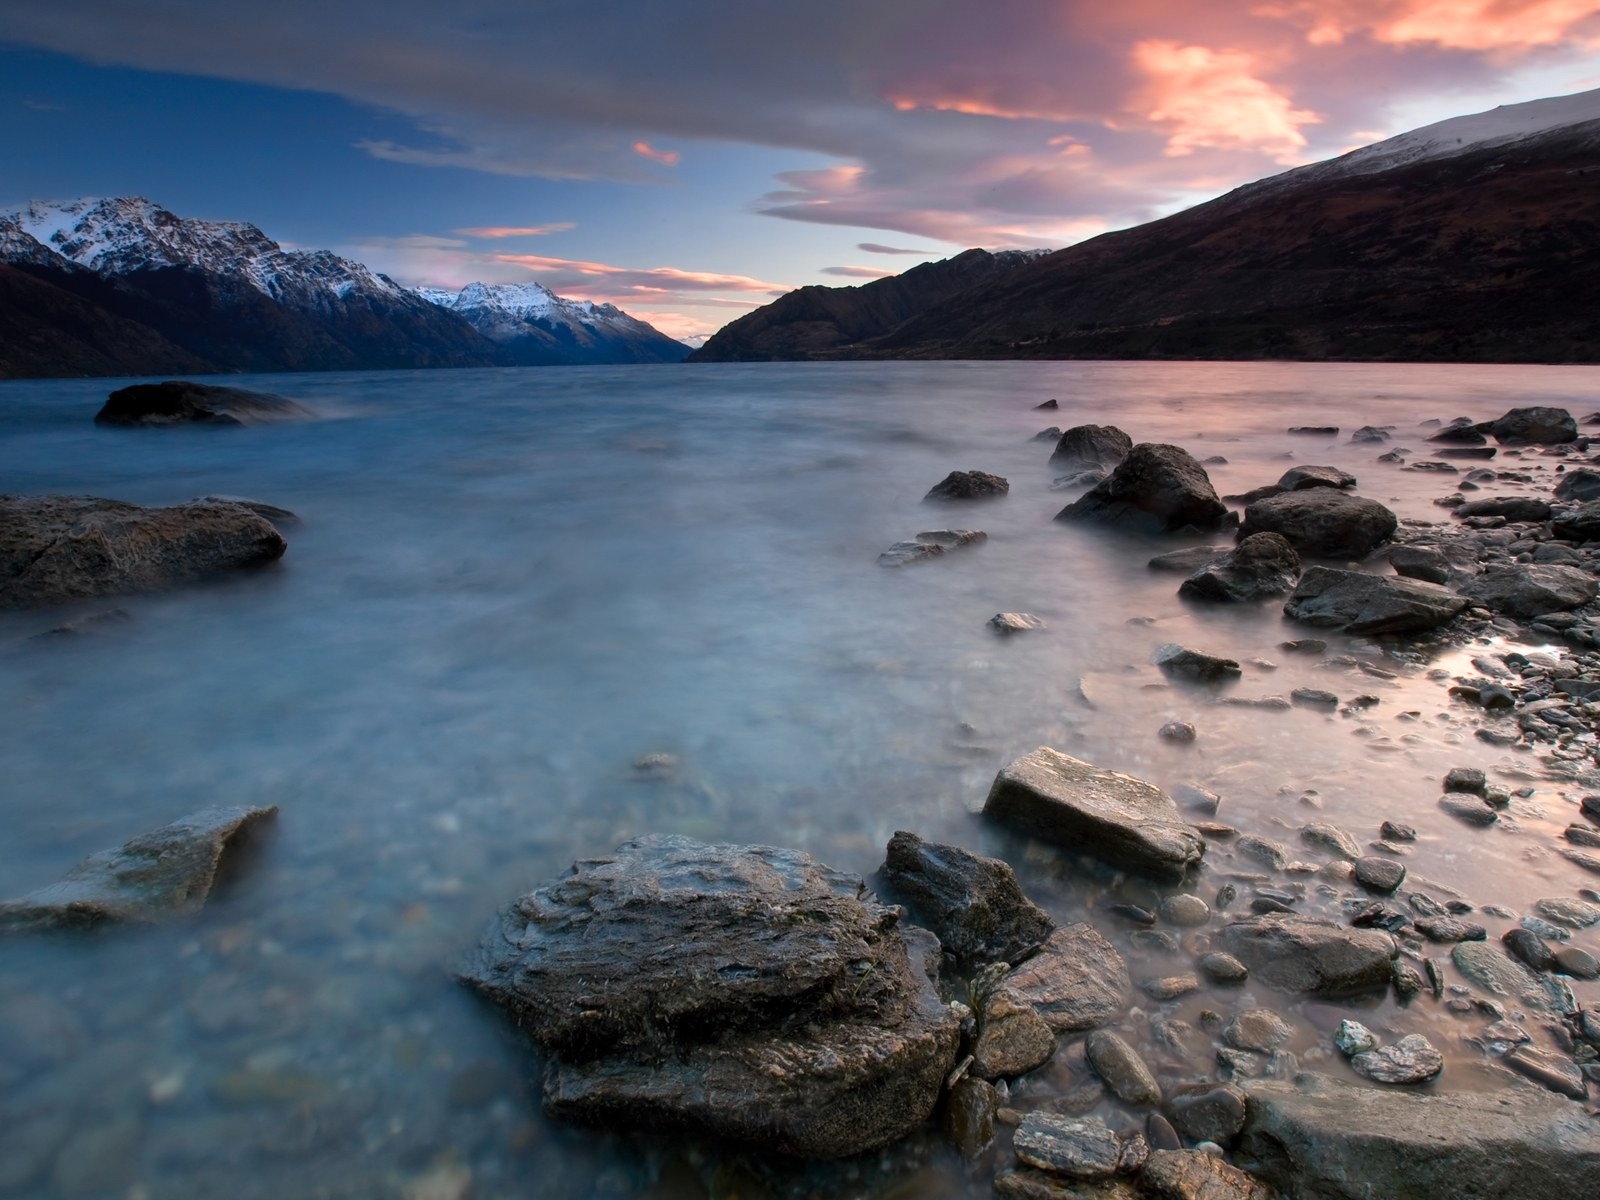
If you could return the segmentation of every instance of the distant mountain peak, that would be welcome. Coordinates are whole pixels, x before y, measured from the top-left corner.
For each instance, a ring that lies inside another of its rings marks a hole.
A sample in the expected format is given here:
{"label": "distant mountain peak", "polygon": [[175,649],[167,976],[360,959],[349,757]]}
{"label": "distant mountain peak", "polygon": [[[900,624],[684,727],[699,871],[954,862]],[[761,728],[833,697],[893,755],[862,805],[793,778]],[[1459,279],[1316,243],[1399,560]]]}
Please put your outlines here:
{"label": "distant mountain peak", "polygon": [[[530,351],[551,341],[567,345],[578,360],[601,353],[606,345],[629,345],[636,356],[627,361],[675,361],[688,354],[683,345],[611,304],[564,298],[538,283],[473,283],[457,291],[425,286],[414,289],[418,296],[461,317],[491,341],[514,347],[521,345]],[[599,357],[594,361],[619,361]]]}

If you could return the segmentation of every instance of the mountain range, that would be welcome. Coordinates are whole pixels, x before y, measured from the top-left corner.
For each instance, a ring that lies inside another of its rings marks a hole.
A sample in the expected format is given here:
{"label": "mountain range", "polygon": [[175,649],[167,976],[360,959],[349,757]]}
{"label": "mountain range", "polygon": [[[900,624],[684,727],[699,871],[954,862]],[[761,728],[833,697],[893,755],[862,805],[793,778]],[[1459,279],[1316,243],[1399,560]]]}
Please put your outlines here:
{"label": "mountain range", "polygon": [[1144,358],[1580,362],[1600,361],[1600,114],[1600,90],[1499,108],[1435,124],[1257,182],[1158,221],[1101,236],[950,288],[953,270],[973,252],[854,288],[811,288],[792,293],[718,331],[690,361],[832,358]]}
{"label": "mountain range", "polygon": [[537,285],[472,285],[459,293],[415,292],[360,264],[325,250],[286,250],[249,223],[184,219],[140,197],[34,204],[0,216],[0,377],[24,377],[521,365],[531,363],[659,362],[683,357],[688,349],[609,305],[562,300]]}

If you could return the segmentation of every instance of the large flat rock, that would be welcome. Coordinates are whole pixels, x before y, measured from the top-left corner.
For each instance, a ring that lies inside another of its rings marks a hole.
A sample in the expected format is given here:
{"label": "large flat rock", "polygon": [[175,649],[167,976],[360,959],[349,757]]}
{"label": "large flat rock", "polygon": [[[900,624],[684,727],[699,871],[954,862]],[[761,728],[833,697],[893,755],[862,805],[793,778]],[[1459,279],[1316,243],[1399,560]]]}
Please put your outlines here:
{"label": "large flat rock", "polygon": [[1244,1165],[1299,1200],[1562,1200],[1593,1195],[1600,1177],[1600,1125],[1579,1105],[1536,1087],[1512,1084],[1492,1091],[1433,1093],[1362,1087],[1311,1073],[1291,1082],[1247,1082],[1248,1114],[1236,1157]]}
{"label": "large flat rock", "polygon": [[1200,862],[1205,846],[1199,830],[1181,820],[1173,800],[1156,786],[1130,776],[1105,770],[1045,746],[1010,763],[997,774],[983,809],[987,816],[1037,837],[1097,857],[1112,864],[1160,877],[1178,878]]}
{"label": "large flat rock", "polygon": [[1218,945],[1249,967],[1252,979],[1279,990],[1304,994],[1339,996],[1382,990],[1388,986],[1398,948],[1393,938],[1381,931],[1350,928],[1316,918],[1297,915],[1272,915],[1233,922],[1222,929]]}
{"label": "large flat rock", "polygon": [[1342,628],[1359,635],[1425,632],[1450,622],[1469,606],[1470,600],[1438,584],[1399,576],[1381,576],[1315,565],[1306,570],[1284,608],[1285,615],[1309,625],[1324,628]]}

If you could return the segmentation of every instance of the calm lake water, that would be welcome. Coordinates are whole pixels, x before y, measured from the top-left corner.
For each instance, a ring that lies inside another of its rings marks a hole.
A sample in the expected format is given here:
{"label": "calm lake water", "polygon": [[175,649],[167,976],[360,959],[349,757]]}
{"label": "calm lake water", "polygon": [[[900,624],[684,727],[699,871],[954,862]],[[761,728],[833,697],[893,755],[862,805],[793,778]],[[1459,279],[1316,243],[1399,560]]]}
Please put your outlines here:
{"label": "calm lake water", "polygon": [[[88,493],[156,505],[216,493],[256,497],[299,513],[280,566],[214,586],[115,602],[132,620],[82,638],[29,639],[62,620],[110,605],[0,617],[0,894],[49,884],[83,856],[207,805],[277,803],[282,814],[196,918],[161,929],[0,941],[0,1195],[36,1197],[511,1197],[987,1194],[988,1178],[930,1140],[810,1175],[676,1143],[611,1138],[547,1123],[538,1112],[535,1057],[448,974],[495,909],[572,862],[647,831],[799,847],[834,865],[870,874],[899,827],[1012,859],[1032,892],[1063,921],[1153,893],[986,828],[975,815],[999,766],[1042,744],[1169,786],[1194,781],[1223,795],[1218,820],[1289,843],[1310,820],[1335,821],[1366,844],[1386,817],[1418,827],[1409,884],[1514,909],[1596,883],[1553,852],[1578,793],[1545,775],[1536,754],[1486,745],[1428,667],[1470,672],[1463,653],[1420,665],[1332,636],[1328,655],[1359,654],[1395,679],[1275,648],[1298,630],[1273,605],[1194,610],[1146,559],[1175,546],[1050,520],[1075,493],[1053,492],[1041,427],[1099,421],[1229,461],[1210,470],[1223,494],[1273,482],[1293,461],[1339,465],[1403,516],[1440,521],[1451,481],[1374,462],[1384,447],[1348,444],[1357,425],[1394,425],[1395,443],[1423,449],[1417,423],[1535,404],[1600,408],[1600,376],[1588,368],[1236,364],[939,364],[652,367],[268,376],[227,381],[299,398],[326,420],[248,429],[102,430],[90,420],[115,380],[0,383],[0,491]],[[1246,673],[1224,695],[1263,696],[1306,686],[1379,697],[1359,715],[1223,706],[1216,691],[1168,686],[1148,657],[1168,640],[1242,660]],[[1505,787],[1534,789],[1496,829],[1468,830],[1435,808],[1441,775],[1454,765],[1482,765]],[[1386,1030],[1426,1030],[1453,1058],[1440,1087],[1470,1086],[1473,1025],[1430,1004],[1363,1015]],[[988,543],[908,570],[881,570],[877,553],[920,529],[984,528]],[[952,510],[921,499],[950,469],[990,470],[1012,481],[1005,500]],[[999,610],[1038,613],[1047,630],[1002,640],[984,624]],[[1229,873],[1257,869],[1215,845],[1197,891],[1209,900]],[[1127,946],[1135,980],[1190,968]],[[1238,993],[1173,1003],[1177,1016],[1244,1005]],[[1336,914],[1338,889],[1311,877],[1304,908]],[[1310,1012],[1294,1048],[1315,1063],[1327,1038]],[[1174,747],[1155,735],[1167,720],[1193,721],[1199,740]],[[651,753],[675,756],[676,771],[645,775],[633,763]],[[1339,438],[1286,435],[1303,424],[1342,426]]]}

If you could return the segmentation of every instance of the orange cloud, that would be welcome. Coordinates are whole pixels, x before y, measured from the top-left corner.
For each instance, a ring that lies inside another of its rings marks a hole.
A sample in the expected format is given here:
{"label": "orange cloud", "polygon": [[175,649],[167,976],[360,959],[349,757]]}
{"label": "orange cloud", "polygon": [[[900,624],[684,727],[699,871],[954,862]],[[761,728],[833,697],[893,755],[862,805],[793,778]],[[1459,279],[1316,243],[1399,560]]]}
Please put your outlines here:
{"label": "orange cloud", "polygon": [[1077,114],[1059,109],[1016,107],[974,95],[912,96],[901,94],[886,97],[898,111],[907,112],[921,109],[925,110],[983,116],[1012,120],[1035,120],[1066,121],[1076,119]]}
{"label": "orange cloud", "polygon": [[587,280],[608,280],[632,292],[643,293],[687,290],[769,292],[790,290],[785,286],[746,276],[682,270],[670,267],[639,269],[589,261],[560,259],[542,256],[501,254],[492,256],[494,261],[520,266],[534,272],[555,273],[565,277],[577,276]]}
{"label": "orange cloud", "polygon": [[665,151],[656,149],[642,139],[633,143],[632,149],[636,153],[648,159],[667,166],[675,166],[680,160],[680,154],[675,151]]}
{"label": "orange cloud", "polygon": [[577,227],[573,222],[559,222],[541,226],[510,227],[506,226],[476,227],[461,228],[452,231],[461,236],[480,239],[501,239],[505,238],[542,236],[569,231]]}
{"label": "orange cloud", "polygon": [[[1290,3],[1263,5],[1255,10],[1261,17],[1299,19],[1309,25],[1305,40],[1317,46],[1339,44],[1352,34],[1366,33],[1379,42],[1396,46],[1425,44],[1500,57],[1568,42],[1590,47],[1600,43],[1600,5],[1593,0],[1333,0],[1294,0]],[[1589,24],[1587,35],[1578,27]]]}
{"label": "orange cloud", "polygon": [[1294,163],[1307,143],[1300,127],[1321,121],[1317,113],[1294,108],[1288,95],[1258,77],[1256,57],[1242,51],[1218,50],[1166,40],[1148,40],[1135,44],[1132,60],[1148,81],[1133,98],[1132,107],[1139,116],[1168,129],[1167,156],[1183,156],[1202,148],[1257,150],[1285,163]]}

